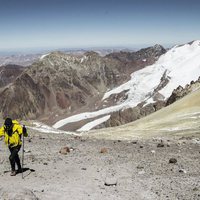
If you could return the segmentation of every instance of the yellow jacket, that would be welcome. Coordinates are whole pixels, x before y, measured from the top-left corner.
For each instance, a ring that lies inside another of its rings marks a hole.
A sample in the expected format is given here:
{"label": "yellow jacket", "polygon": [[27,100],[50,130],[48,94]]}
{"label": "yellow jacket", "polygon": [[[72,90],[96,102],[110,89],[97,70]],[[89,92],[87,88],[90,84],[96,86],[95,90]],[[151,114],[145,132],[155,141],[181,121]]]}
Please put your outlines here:
{"label": "yellow jacket", "polygon": [[[21,136],[23,133],[23,127],[17,122],[19,121],[13,120],[12,121],[13,125],[12,130],[12,134],[10,137],[8,134],[5,130],[5,125],[3,125],[0,129],[0,137],[4,136],[4,140],[6,145],[12,147],[14,147],[22,144],[21,137]],[[29,135],[27,133],[23,135],[26,137]]]}

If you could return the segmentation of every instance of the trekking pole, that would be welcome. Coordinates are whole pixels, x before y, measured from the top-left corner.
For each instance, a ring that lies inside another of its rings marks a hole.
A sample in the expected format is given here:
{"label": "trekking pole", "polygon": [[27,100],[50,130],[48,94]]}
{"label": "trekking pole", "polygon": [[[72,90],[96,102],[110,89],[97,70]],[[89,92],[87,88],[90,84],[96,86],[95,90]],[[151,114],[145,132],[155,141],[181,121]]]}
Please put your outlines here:
{"label": "trekking pole", "polygon": [[[22,136],[22,179],[24,179],[23,175],[23,171],[24,159],[24,131],[23,131]],[[25,125],[23,125],[23,129],[24,130]]]}

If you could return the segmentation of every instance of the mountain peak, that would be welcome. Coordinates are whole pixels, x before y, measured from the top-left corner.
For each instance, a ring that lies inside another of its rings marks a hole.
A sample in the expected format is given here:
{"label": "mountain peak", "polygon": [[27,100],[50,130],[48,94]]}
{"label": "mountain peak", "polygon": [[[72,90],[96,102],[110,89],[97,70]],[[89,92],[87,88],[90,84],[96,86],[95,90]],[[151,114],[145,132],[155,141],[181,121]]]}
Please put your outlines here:
{"label": "mountain peak", "polygon": [[163,50],[165,48],[163,46],[159,44],[155,44],[152,48],[154,48],[156,50]]}
{"label": "mountain peak", "polygon": [[87,51],[87,52],[83,54],[88,57],[93,57],[94,56],[95,57],[100,55],[96,52],[94,51]]}

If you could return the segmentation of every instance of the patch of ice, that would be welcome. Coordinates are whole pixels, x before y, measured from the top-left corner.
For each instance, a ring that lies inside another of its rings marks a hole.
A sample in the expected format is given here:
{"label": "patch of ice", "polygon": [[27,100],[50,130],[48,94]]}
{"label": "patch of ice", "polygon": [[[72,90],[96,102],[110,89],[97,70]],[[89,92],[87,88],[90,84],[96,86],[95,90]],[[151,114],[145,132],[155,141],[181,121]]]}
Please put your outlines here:
{"label": "patch of ice", "polygon": [[40,122],[33,122],[32,124],[35,126],[27,126],[27,128],[29,128],[33,130],[37,130],[38,132],[49,133],[53,133],[58,134],[62,133],[69,134],[75,134],[73,133],[64,131],[56,129],[52,127],[47,125]]}
{"label": "patch of ice", "polygon": [[48,53],[49,54],[45,54],[40,57],[40,61],[41,60],[50,54]]}
{"label": "patch of ice", "polygon": [[100,124],[106,121],[110,118],[110,115],[105,116],[103,117],[88,123],[76,131],[79,131],[77,132],[87,131],[91,130],[91,129]]}

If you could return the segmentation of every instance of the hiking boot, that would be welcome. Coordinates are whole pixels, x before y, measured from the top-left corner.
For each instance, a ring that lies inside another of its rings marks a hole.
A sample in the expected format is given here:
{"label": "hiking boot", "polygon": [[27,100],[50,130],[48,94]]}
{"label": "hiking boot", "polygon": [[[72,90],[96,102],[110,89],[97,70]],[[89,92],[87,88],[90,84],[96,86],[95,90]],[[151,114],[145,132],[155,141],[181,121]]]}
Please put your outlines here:
{"label": "hiking boot", "polygon": [[16,171],[11,171],[10,177],[11,176],[15,176],[16,175]]}

